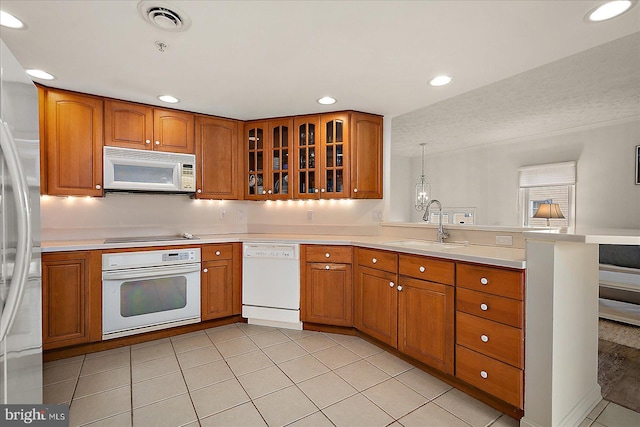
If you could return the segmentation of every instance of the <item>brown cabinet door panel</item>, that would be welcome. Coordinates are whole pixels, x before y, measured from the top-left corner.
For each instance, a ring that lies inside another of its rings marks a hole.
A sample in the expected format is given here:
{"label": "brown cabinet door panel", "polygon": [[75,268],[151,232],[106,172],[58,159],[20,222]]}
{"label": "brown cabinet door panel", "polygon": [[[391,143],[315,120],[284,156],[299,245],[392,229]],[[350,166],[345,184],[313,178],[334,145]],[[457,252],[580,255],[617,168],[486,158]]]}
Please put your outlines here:
{"label": "brown cabinet door panel", "polygon": [[405,277],[400,277],[398,291],[399,304],[398,317],[398,350],[412,357],[449,374],[453,374],[454,368],[454,348],[455,344],[454,335],[454,288],[450,286],[412,279]]}
{"label": "brown cabinet door panel", "polygon": [[523,302],[519,300],[507,298],[462,288],[457,288],[456,304],[457,310],[480,317],[509,325],[518,328],[523,328],[524,322]]}
{"label": "brown cabinet door panel", "polygon": [[484,319],[457,311],[456,316],[456,343],[521,369],[524,367],[524,335],[521,329],[515,328],[499,323]]}
{"label": "brown cabinet door panel", "polygon": [[344,264],[331,264],[310,263],[306,264],[305,297],[302,312],[303,321],[322,324],[342,326],[353,326],[353,310],[352,269],[350,265]]}
{"label": "brown cabinet door panel", "polygon": [[45,117],[46,128],[44,148],[47,165],[47,194],[53,195],[102,196],[103,103],[102,99],[53,90],[47,90],[46,94]]}
{"label": "brown cabinet door panel", "polygon": [[201,116],[196,116],[196,157],[198,164],[196,169],[197,183],[196,197],[201,198],[230,199],[238,199],[239,187],[238,165],[239,161],[238,142],[238,122]]}
{"label": "brown cabinet door panel", "polygon": [[89,252],[70,252],[72,253],[48,254],[43,254],[42,259],[43,305],[43,340],[44,348],[48,349],[88,342],[87,324],[87,286],[89,263]]}
{"label": "brown cabinet door panel", "polygon": [[220,261],[208,261],[202,263],[201,286],[201,316],[202,320],[207,320],[230,316],[233,314],[233,265],[232,261],[226,260]]}
{"label": "brown cabinet door panel", "polygon": [[451,261],[445,261],[419,256],[415,256],[399,254],[399,274],[412,277],[423,280],[451,285],[455,284],[455,263]]}
{"label": "brown cabinet door panel", "polygon": [[381,199],[383,191],[383,158],[382,135],[382,117],[363,113],[351,113],[351,185],[351,198]]}
{"label": "brown cabinet door panel", "polygon": [[195,150],[195,118],[193,114],[171,110],[154,109],[154,150],[177,153],[194,154]]}
{"label": "brown cabinet door panel", "polygon": [[153,134],[153,108],[143,105],[112,100],[105,100],[104,145],[135,149],[152,150],[154,145],[152,144]]}
{"label": "brown cabinet door panel", "polygon": [[351,246],[336,246],[314,245],[305,245],[304,249],[306,252],[306,262],[317,262],[321,263],[325,262],[332,263],[339,263],[352,264],[352,254],[353,250]]}
{"label": "brown cabinet door panel", "polygon": [[511,270],[458,263],[456,271],[457,275],[456,282],[457,286],[510,298],[523,300],[524,296],[524,285],[525,279],[524,270],[520,271]]}
{"label": "brown cabinet door panel", "polygon": [[354,280],[355,292],[355,306],[356,310],[355,325],[357,329],[393,347],[397,347],[398,292],[396,289],[397,275],[395,274],[358,266]]}
{"label": "brown cabinet door panel", "polygon": [[523,408],[524,386],[524,378],[523,371],[506,364],[460,346],[456,346],[456,377],[498,398],[519,408]]}

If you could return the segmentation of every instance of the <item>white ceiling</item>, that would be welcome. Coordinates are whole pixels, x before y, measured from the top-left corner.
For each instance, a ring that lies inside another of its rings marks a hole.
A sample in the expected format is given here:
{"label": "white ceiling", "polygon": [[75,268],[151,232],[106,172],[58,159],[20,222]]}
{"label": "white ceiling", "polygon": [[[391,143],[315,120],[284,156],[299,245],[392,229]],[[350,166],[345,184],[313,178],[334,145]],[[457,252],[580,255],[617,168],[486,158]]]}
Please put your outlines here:
{"label": "white ceiling", "polygon": [[[0,8],[22,19],[28,27],[19,31],[1,27],[0,35],[25,68],[41,68],[58,77],[46,85],[156,105],[164,105],[155,96],[167,93],[182,99],[176,108],[242,120],[347,109],[365,111],[394,117],[417,110],[640,31],[640,6],[607,23],[587,24],[583,16],[602,1],[598,0],[352,1],[157,1],[158,5],[172,5],[187,14],[193,23],[187,31],[176,33],[162,31],[146,23],[137,11],[138,0],[110,1],[26,1],[0,0]],[[449,86],[433,88],[426,84],[430,78],[444,72],[455,78]],[[338,104],[321,107],[315,100],[324,95],[336,96]],[[393,145],[413,155],[413,144],[393,140]],[[160,40],[169,46],[163,54],[157,50],[154,42]]]}

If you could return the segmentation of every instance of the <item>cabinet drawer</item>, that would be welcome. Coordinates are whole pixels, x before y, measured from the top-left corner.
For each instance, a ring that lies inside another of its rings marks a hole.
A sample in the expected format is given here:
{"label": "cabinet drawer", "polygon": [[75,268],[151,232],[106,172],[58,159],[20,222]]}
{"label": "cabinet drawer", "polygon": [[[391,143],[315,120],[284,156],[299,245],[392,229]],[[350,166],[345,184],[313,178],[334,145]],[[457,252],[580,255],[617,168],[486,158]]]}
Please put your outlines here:
{"label": "cabinet drawer", "polygon": [[524,272],[506,270],[462,264],[457,264],[457,279],[456,283],[458,287],[468,288],[500,296],[522,300],[524,295]]}
{"label": "cabinet drawer", "polygon": [[456,309],[460,311],[480,317],[509,325],[518,328],[523,328],[523,305],[522,301],[497,296],[481,292],[474,291],[462,288],[458,288],[456,298]]}
{"label": "cabinet drawer", "polygon": [[203,261],[228,260],[233,258],[233,244],[213,244],[202,246],[201,255],[202,262]]}
{"label": "cabinet drawer", "polygon": [[388,272],[397,273],[397,267],[398,255],[394,253],[369,249],[357,248],[357,259],[358,265]]}
{"label": "cabinet drawer", "polygon": [[523,409],[523,371],[483,355],[460,346],[456,346],[456,377],[498,398],[519,408]]}
{"label": "cabinet drawer", "polygon": [[523,345],[524,339],[522,330],[457,311],[456,316],[457,325],[456,332],[456,343],[519,368],[523,368]]}
{"label": "cabinet drawer", "polygon": [[399,257],[399,274],[423,280],[452,285],[454,284],[455,266],[454,262],[438,260],[419,256],[401,255]]}
{"label": "cabinet drawer", "polygon": [[306,262],[327,263],[337,263],[352,264],[352,248],[349,246],[335,246],[313,245],[305,246],[306,256]]}

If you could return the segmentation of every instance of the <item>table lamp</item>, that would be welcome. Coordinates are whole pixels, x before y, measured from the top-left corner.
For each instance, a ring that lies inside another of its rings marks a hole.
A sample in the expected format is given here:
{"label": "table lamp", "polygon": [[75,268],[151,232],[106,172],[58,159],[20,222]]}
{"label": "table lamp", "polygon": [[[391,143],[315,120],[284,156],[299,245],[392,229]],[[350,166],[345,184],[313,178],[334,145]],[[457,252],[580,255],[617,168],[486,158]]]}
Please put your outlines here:
{"label": "table lamp", "polygon": [[556,218],[560,219],[565,218],[560,209],[559,204],[555,203],[541,203],[538,207],[537,211],[533,216],[533,218],[545,218],[547,221],[547,227],[551,226],[550,225],[550,218]]}

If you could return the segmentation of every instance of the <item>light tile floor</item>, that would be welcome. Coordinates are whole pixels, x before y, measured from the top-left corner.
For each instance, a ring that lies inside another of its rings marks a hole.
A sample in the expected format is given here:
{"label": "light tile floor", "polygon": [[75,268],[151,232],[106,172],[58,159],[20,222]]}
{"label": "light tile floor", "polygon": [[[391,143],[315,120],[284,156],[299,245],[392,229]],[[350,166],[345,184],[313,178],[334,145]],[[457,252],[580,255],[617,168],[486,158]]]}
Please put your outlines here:
{"label": "light tile floor", "polygon": [[[517,422],[360,338],[326,333],[286,330],[239,323],[117,349],[46,363],[44,369],[44,403],[70,403],[70,426],[214,426],[247,427],[258,426],[361,427],[488,426],[503,427],[518,426]],[[640,425],[640,414],[604,400],[580,427],[619,427]]]}

